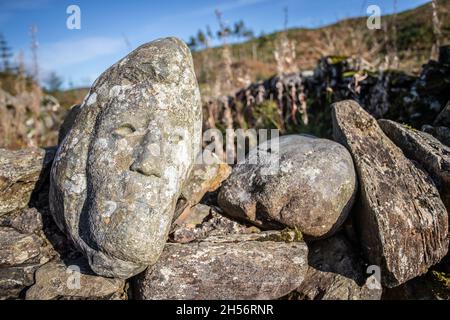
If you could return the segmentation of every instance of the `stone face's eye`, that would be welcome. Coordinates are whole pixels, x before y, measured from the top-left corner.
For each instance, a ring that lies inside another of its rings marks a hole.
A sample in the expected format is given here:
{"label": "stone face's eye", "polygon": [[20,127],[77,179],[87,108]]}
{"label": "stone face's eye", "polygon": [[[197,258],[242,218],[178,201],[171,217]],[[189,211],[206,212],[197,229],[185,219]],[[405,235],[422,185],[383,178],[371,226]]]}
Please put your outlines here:
{"label": "stone face's eye", "polygon": [[113,134],[120,137],[125,137],[130,135],[132,134],[137,130],[130,124],[124,124],[122,125],[113,131]]}

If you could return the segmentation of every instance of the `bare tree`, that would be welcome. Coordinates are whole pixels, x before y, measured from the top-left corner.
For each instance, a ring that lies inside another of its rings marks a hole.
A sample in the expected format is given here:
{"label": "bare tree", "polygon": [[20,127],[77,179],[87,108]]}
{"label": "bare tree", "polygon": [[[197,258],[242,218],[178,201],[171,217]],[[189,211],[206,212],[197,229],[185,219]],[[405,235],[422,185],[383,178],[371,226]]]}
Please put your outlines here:
{"label": "bare tree", "polygon": [[392,25],[392,53],[393,67],[398,70],[399,66],[398,48],[397,29],[397,18],[398,14],[397,5],[397,0],[393,0],[393,12],[394,10]]}
{"label": "bare tree", "polygon": [[129,38],[126,36],[127,35],[123,33],[122,35],[125,45],[129,52],[130,50],[130,53],[133,49],[133,47],[130,41],[129,42]]}
{"label": "bare tree", "polygon": [[441,40],[442,34],[441,29],[441,25],[438,12],[439,12],[438,1],[436,0],[432,0],[432,18],[433,30],[435,41],[432,48],[431,59],[433,59],[437,60],[439,53],[439,49],[441,45]]}
{"label": "bare tree", "polygon": [[286,5],[286,7],[284,7],[284,31],[287,31],[288,27],[289,17],[289,9]]}
{"label": "bare tree", "polygon": [[46,85],[46,89],[50,92],[54,92],[59,91],[63,83],[63,81],[55,72],[51,72],[45,81]]}
{"label": "bare tree", "polygon": [[22,92],[26,90],[26,75],[25,71],[24,54],[22,50],[20,50],[18,54],[16,59],[17,71],[18,81],[16,81],[16,92]]}
{"label": "bare tree", "polygon": [[0,33],[0,59],[1,57],[3,67],[3,71],[7,72],[10,71],[11,67],[10,62],[10,58],[12,57],[11,48],[9,47],[7,42],[3,35],[3,34]]}
{"label": "bare tree", "polygon": [[35,81],[39,83],[39,73],[38,52],[38,47],[37,34],[38,30],[36,25],[31,25],[30,30],[31,46],[30,46],[32,57],[32,75]]}
{"label": "bare tree", "polygon": [[196,51],[197,47],[197,41],[195,37],[191,36],[187,44],[191,51]]}
{"label": "bare tree", "polygon": [[216,9],[215,14],[220,27],[219,33],[219,37],[222,41],[223,46],[222,51],[222,60],[223,68],[219,74],[216,78],[216,82],[219,81],[221,85],[215,86],[222,88],[215,94],[218,96],[225,94],[231,94],[233,89],[233,83],[232,58],[230,47],[228,43],[228,37],[230,33],[230,30],[227,26],[223,20],[223,15],[221,11],[217,10]]}
{"label": "bare tree", "polygon": [[307,109],[307,99],[306,95],[304,91],[304,86],[302,85],[301,84],[299,97],[300,105],[300,111],[302,118],[303,123],[308,126],[309,120]]}
{"label": "bare tree", "polygon": [[299,70],[296,64],[296,42],[289,39],[288,34],[288,10],[287,6],[284,10],[284,29],[279,35],[277,41],[275,45],[274,58],[276,62],[277,70],[278,75],[282,78],[286,74],[296,72]]}

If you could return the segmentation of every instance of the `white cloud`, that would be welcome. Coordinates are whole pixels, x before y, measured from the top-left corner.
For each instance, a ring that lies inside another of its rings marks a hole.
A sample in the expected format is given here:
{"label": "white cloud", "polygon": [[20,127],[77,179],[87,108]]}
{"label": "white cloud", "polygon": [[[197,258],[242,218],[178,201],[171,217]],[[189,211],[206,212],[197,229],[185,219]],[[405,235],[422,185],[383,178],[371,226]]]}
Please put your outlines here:
{"label": "white cloud", "polygon": [[90,37],[77,40],[66,40],[42,45],[39,49],[39,59],[41,64],[45,69],[54,70],[90,61],[99,57],[105,56],[122,52],[126,49],[122,38],[97,37]]}

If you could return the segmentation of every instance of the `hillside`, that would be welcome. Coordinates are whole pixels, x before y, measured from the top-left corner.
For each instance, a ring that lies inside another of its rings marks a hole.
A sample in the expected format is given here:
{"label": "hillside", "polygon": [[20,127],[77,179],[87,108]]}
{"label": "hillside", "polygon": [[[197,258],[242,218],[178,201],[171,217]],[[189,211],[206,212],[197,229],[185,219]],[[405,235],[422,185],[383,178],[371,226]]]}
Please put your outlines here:
{"label": "hillside", "polygon": [[[287,36],[295,45],[295,64],[299,70],[310,70],[314,67],[321,56],[336,55],[359,56],[375,68],[379,67],[384,61],[387,54],[395,52],[395,42],[397,47],[399,63],[398,68],[409,73],[418,74],[422,65],[429,60],[434,40],[432,21],[432,9],[430,3],[414,9],[402,12],[396,15],[383,16],[381,20],[385,30],[369,30],[366,25],[366,17],[341,20],[337,23],[316,29],[295,28],[287,30]],[[277,69],[274,54],[278,42],[284,32],[277,32],[242,43],[231,45],[232,68],[236,77],[245,78],[248,82],[267,78],[275,74]],[[222,45],[193,53],[194,61],[200,84],[211,83],[217,76],[216,70],[222,70]],[[439,17],[441,24],[442,44],[448,43],[450,38],[450,0],[441,0],[439,4]]]}

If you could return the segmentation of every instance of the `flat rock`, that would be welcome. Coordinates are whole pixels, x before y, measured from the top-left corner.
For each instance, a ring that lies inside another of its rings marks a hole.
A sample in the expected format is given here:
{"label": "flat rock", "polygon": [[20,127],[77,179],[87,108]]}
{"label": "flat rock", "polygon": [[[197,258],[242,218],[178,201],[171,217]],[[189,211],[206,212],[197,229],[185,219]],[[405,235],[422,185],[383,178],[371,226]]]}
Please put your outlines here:
{"label": "flat rock", "polygon": [[[273,141],[269,141],[262,144],[250,151],[246,163],[237,164],[229,178],[223,183],[218,198],[219,205],[228,215],[238,218],[247,220],[262,228],[271,228],[274,222],[283,225],[299,229],[306,237],[317,238],[329,236],[338,229],[345,220],[353,204],[357,183],[356,176],[351,156],[344,147],[333,141],[308,136],[296,135],[280,136],[278,150],[272,150]],[[258,163],[253,161],[261,150],[270,150],[279,157],[279,168],[271,174],[264,174],[267,167],[263,162]]]}
{"label": "flat rock", "polygon": [[403,152],[408,158],[417,161],[432,177],[440,192],[442,200],[446,206],[448,212],[450,212],[450,148],[443,144],[432,136],[426,133],[417,130],[413,130],[391,120],[379,120],[378,122],[381,128],[384,132]]}
{"label": "flat rock", "polygon": [[230,219],[218,213],[215,208],[200,204],[198,204],[192,208],[190,213],[186,219],[181,224],[176,226],[170,237],[170,241],[178,243],[186,243],[200,240],[212,236],[235,234],[242,234],[254,232],[258,232],[260,230],[255,227],[248,227]]}
{"label": "flat rock", "polygon": [[38,232],[43,229],[43,222],[41,213],[35,208],[26,208],[20,211],[0,217],[0,227],[9,227],[14,229],[24,234],[30,234],[34,232]]}
{"label": "flat rock", "polygon": [[380,300],[382,293],[382,289],[381,284],[374,274],[368,278],[365,273],[363,260],[358,256],[357,251],[342,234],[338,234],[330,238],[312,242],[309,246],[309,255],[308,260],[309,268],[305,280],[300,287],[296,290],[300,299],[313,300]]}
{"label": "flat rock", "polygon": [[119,299],[124,296],[125,280],[100,277],[93,274],[86,262],[81,259],[65,263],[57,259],[49,262],[38,269],[35,274],[35,284],[26,291],[26,300],[42,300],[65,299]]}
{"label": "flat rock", "polygon": [[30,286],[34,284],[34,272],[42,265],[39,263],[34,263],[36,264],[31,264],[13,267],[0,268],[0,300],[11,299],[17,299],[21,298],[21,294],[25,288]]}
{"label": "flat rock", "polygon": [[44,242],[41,238],[34,234],[22,234],[11,228],[0,228],[0,267],[11,266],[15,266],[38,259],[40,255],[42,246],[44,246]]}
{"label": "flat rock", "polygon": [[104,72],[95,82],[81,105],[70,129],[60,145],[51,171],[50,192],[50,209],[59,228],[68,235],[85,255],[95,273],[108,277],[129,278],[157,261],[164,247],[171,225],[177,200],[193,165],[200,148],[202,124],[201,101],[189,48],[177,38],[164,38],[142,45]]}
{"label": "flat rock", "polygon": [[57,253],[52,246],[47,240],[43,230],[43,224],[41,214],[34,208],[27,208],[13,213],[7,214],[0,217],[0,299],[15,299],[20,298],[24,289],[34,283],[34,272],[42,265],[46,263],[54,257]]}
{"label": "flat rock", "polygon": [[45,170],[52,162],[54,154],[54,149],[50,149],[46,150],[37,148],[27,148],[29,149],[14,150],[0,149],[0,216],[7,213],[26,207],[30,200],[32,194],[36,187],[38,181]]}
{"label": "flat rock", "polygon": [[360,189],[360,207],[355,213],[356,227],[360,235],[361,246],[370,264],[380,266],[382,284],[388,287],[397,286],[425,272],[444,257],[448,249],[448,218],[446,209],[432,180],[426,173],[413,164],[403,153],[383,132],[374,118],[367,113],[355,101],[343,101],[332,105],[333,128],[335,139],[347,147],[352,154],[359,177]]}
{"label": "flat rock", "polygon": [[159,261],[132,281],[136,299],[184,299],[193,300],[210,299],[217,300],[228,299],[232,300],[243,299],[274,299],[279,298],[294,290],[302,283],[308,268],[307,263],[307,247],[304,242],[278,242],[256,235],[234,235],[225,237],[209,238],[201,242],[186,244],[167,244]]}

